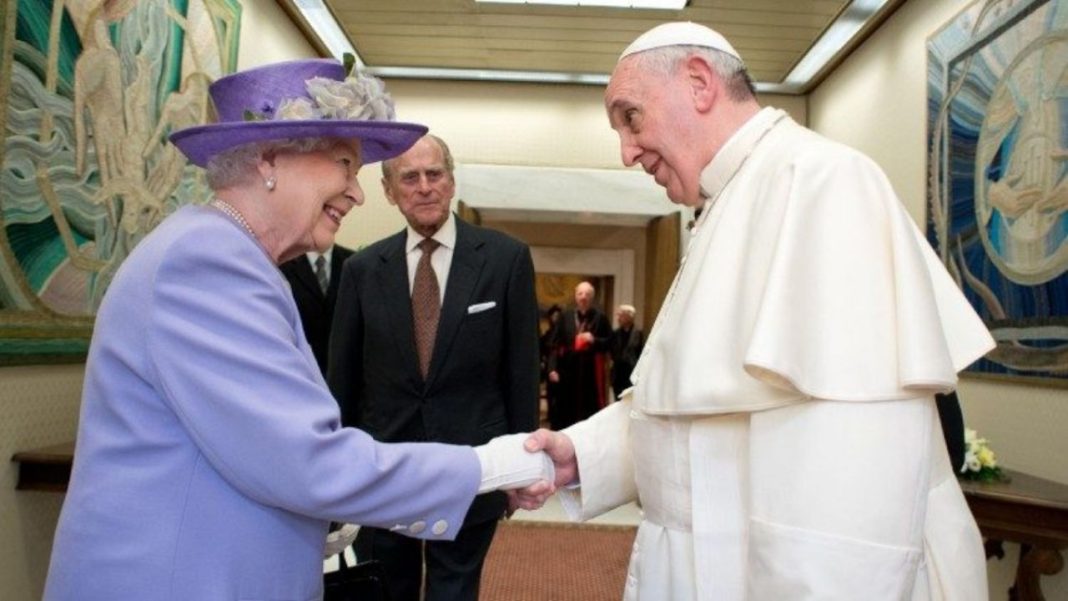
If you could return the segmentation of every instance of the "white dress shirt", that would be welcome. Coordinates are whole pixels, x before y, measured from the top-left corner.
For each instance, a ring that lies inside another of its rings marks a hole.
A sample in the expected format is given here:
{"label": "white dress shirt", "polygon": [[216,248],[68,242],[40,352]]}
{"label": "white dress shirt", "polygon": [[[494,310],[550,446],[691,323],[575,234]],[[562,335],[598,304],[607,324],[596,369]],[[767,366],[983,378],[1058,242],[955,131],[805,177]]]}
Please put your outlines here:
{"label": "white dress shirt", "polygon": [[316,261],[320,255],[324,257],[325,260],[324,267],[329,275],[330,274],[332,258],[333,245],[322,253],[314,251],[307,252],[306,256],[312,268],[313,274],[316,268]]}
{"label": "white dress shirt", "polygon": [[[445,287],[455,247],[457,233],[454,214],[450,212],[447,219],[432,237],[441,245],[432,254],[431,261],[438,283],[440,298],[443,302],[445,291]],[[408,272],[409,290],[410,294],[413,286],[417,265],[423,253],[417,245],[426,237],[416,231],[409,225],[407,229],[406,254]]]}

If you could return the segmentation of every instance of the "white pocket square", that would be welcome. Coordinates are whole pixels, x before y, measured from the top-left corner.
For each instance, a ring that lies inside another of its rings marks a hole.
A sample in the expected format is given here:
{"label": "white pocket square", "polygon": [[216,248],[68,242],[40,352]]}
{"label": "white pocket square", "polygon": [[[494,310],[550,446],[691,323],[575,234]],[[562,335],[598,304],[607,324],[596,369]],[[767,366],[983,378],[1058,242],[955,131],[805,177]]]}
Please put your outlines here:
{"label": "white pocket square", "polygon": [[471,305],[467,309],[467,314],[474,314],[486,311],[496,307],[496,301],[490,301]]}

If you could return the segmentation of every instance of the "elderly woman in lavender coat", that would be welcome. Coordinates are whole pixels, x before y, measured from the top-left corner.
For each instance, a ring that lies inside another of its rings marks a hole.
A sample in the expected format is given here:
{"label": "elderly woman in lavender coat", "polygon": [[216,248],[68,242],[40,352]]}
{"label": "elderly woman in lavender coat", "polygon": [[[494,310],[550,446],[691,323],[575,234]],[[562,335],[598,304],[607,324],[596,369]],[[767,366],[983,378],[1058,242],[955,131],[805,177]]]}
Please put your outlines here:
{"label": "elderly woman in lavender coat", "polygon": [[339,413],[304,336],[296,306],[278,264],[312,249],[325,249],[332,243],[342,218],[364,199],[355,175],[362,165],[400,154],[425,133],[425,127],[392,121],[392,105],[378,80],[346,72],[337,61],[311,60],[271,65],[221,78],[210,91],[221,121],[176,132],[171,139],[192,162],[205,168],[215,198],[203,206],[186,206],[168,218],[134,250],[114,279],[100,308],[88,360],[73,473],[57,531],[45,593],[45,599],[114,600],[316,599],[321,596],[324,542],[330,520],[372,525],[427,539],[452,539],[476,493],[552,478],[541,456],[523,452],[519,438],[498,439],[479,449],[437,444],[378,444],[360,430],[339,427]]}

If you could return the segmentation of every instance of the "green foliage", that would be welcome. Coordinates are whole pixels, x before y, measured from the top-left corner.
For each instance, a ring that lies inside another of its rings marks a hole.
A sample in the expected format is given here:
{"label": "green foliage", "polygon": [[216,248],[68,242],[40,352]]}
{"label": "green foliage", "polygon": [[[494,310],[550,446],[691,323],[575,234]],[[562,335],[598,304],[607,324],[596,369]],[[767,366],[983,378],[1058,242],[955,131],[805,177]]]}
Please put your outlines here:
{"label": "green foliage", "polygon": [[980,470],[976,471],[969,470],[965,471],[960,474],[961,479],[982,482],[1007,482],[1010,480],[999,467],[991,467],[983,466]]}

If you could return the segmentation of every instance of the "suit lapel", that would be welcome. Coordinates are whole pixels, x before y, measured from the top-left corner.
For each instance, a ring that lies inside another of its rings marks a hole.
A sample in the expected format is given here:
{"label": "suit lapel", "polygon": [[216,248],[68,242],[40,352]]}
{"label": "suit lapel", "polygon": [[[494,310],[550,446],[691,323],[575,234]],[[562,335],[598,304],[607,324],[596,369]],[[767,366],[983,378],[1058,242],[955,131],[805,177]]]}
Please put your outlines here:
{"label": "suit lapel", "polygon": [[398,234],[380,254],[380,268],[377,274],[378,281],[382,294],[381,298],[372,301],[385,304],[391,329],[395,333],[394,340],[399,346],[399,350],[405,361],[406,369],[415,382],[421,382],[422,378],[419,369],[418,357],[415,348],[413,325],[408,277],[408,270],[405,251],[406,230]]}
{"label": "suit lapel", "polygon": [[445,293],[427,382],[428,386],[434,381],[449,350],[469,305],[485,261],[482,251],[484,243],[476,229],[457,218],[457,239],[447,280]]}
{"label": "suit lapel", "polygon": [[343,269],[343,265],[345,261],[352,253],[343,247],[335,246],[331,258],[330,278],[326,295],[332,305],[337,296],[339,284]]}
{"label": "suit lapel", "polygon": [[323,293],[319,286],[315,275],[309,262],[305,256],[301,256],[291,266],[296,276],[298,282],[317,298],[323,298]]}

